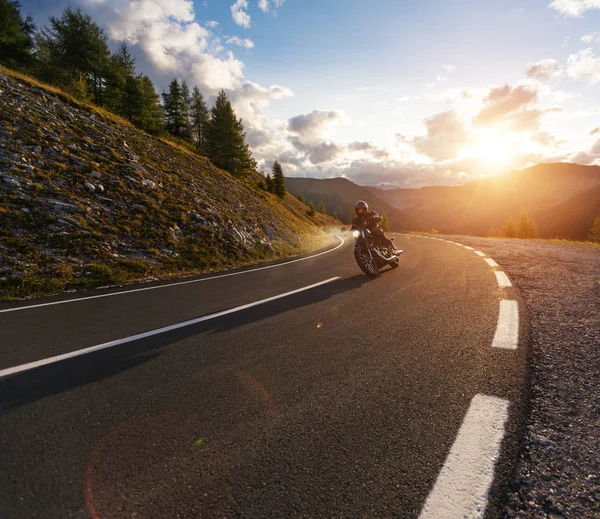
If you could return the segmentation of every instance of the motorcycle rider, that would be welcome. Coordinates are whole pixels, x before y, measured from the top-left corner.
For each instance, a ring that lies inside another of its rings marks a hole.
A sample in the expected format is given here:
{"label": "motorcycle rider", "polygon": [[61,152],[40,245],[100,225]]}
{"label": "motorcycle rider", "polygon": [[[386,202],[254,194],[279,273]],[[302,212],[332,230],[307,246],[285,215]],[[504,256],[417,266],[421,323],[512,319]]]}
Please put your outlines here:
{"label": "motorcycle rider", "polygon": [[374,211],[369,211],[369,206],[364,200],[358,200],[355,205],[355,211],[356,215],[352,221],[352,228],[365,228],[369,230],[376,241],[389,248],[396,254],[400,252],[394,248],[392,241],[387,238],[384,233],[378,225],[382,218],[379,214]]}

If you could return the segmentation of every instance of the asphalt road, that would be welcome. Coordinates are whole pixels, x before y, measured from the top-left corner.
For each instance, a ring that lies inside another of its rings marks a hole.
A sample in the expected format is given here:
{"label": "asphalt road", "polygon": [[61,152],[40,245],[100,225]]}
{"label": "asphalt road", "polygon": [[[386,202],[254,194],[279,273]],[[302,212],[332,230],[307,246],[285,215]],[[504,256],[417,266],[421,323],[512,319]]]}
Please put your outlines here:
{"label": "asphalt road", "polygon": [[[0,372],[9,368],[131,336],[277,296],[337,277],[326,284],[223,316],[0,378],[0,518],[97,517],[418,517],[442,469],[475,395],[495,396],[511,403],[487,512],[488,517],[500,516],[502,499],[518,450],[527,403],[527,321],[523,311],[520,318],[520,340],[517,350],[492,349],[501,298],[520,299],[514,289],[500,289],[491,267],[472,251],[445,242],[398,236],[395,245],[404,250],[399,267],[370,280],[355,265],[350,243],[321,256],[281,266],[158,289],[0,313]],[[74,295],[0,306],[0,310],[81,297]]]}

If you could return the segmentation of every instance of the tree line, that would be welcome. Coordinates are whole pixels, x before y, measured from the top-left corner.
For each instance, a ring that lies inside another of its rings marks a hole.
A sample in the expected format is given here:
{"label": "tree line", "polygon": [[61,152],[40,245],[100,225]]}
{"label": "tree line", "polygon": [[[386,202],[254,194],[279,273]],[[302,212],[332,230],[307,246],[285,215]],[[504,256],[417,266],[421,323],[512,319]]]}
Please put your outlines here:
{"label": "tree line", "polygon": [[43,81],[61,88],[80,100],[97,105],[125,118],[137,127],[153,135],[171,135],[193,144],[198,152],[209,157],[216,166],[240,177],[257,168],[247,143],[242,120],[237,118],[225,91],[221,90],[213,107],[209,110],[203,95],[196,86],[190,91],[186,82],[173,79],[168,90],[159,97],[149,77],[137,72],[135,59],[124,41],[114,52],[110,52],[105,31],[80,9],[66,8],[60,17],[50,17],[48,26],[38,30],[30,17],[22,18],[20,2],[13,0],[0,0],[0,63],[10,68],[27,73]]}

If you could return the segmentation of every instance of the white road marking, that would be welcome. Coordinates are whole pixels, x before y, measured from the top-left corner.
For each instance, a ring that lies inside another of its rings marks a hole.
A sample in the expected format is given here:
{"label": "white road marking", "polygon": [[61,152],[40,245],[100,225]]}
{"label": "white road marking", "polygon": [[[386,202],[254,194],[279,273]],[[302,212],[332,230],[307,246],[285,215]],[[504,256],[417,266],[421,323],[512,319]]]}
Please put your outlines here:
{"label": "white road marking", "polygon": [[486,258],[485,260],[487,264],[491,267],[499,267],[498,263],[494,261],[494,260],[490,258]]}
{"label": "white road marking", "polygon": [[237,307],[183,322],[120,339],[94,346],[89,347],[64,354],[55,356],[6,369],[0,371],[0,378],[12,375],[79,356],[154,336],[207,321],[244,310],[280,299],[312,289],[332,282],[341,278],[339,277],[334,277],[324,281],[307,286],[282,294]]}
{"label": "white road marking", "polygon": [[500,398],[478,394],[473,399],[453,445],[433,488],[420,514],[419,519],[471,519],[484,517],[487,505],[487,495],[494,476],[494,469],[497,462],[504,433],[504,428],[508,415],[509,402]]}
{"label": "white road marking", "polygon": [[486,255],[486,254],[480,251],[475,251],[475,254],[481,257],[485,257]]}
{"label": "white road marking", "polygon": [[217,275],[209,277],[155,286],[121,291],[98,295],[45,303],[0,310],[0,313],[14,312],[44,307],[78,302],[82,301],[123,295],[133,293],[159,289],[189,284],[204,282],[222,278],[240,275],[263,270],[281,267],[291,264],[311,259],[335,251],[344,245],[345,240],[339,236],[335,236],[342,242],[334,248],[311,256],[273,265],[246,270],[239,272]]}
{"label": "white road marking", "polygon": [[468,250],[469,250],[473,251],[474,249],[473,247],[467,246],[465,245],[464,247]]}
{"label": "white road marking", "polygon": [[501,300],[497,328],[492,343],[492,347],[497,348],[516,350],[518,345],[519,333],[519,317],[518,302],[515,300]]}
{"label": "white road marking", "polygon": [[512,286],[511,282],[507,276],[503,271],[493,271],[496,276],[499,287],[503,288]]}

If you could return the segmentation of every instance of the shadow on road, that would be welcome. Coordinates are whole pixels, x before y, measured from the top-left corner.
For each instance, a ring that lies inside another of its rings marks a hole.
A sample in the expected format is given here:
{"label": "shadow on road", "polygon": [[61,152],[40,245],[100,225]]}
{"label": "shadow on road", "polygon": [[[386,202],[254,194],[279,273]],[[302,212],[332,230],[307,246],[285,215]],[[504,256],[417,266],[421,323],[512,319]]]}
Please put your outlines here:
{"label": "shadow on road", "polygon": [[111,377],[144,364],[160,356],[165,348],[175,343],[202,333],[221,333],[284,313],[327,300],[333,296],[346,292],[359,289],[366,283],[375,282],[383,278],[372,278],[362,275],[357,275],[350,278],[341,279],[325,285],[278,300],[208,321],[126,344],[48,365],[0,380],[0,413],[4,413],[29,403]]}

